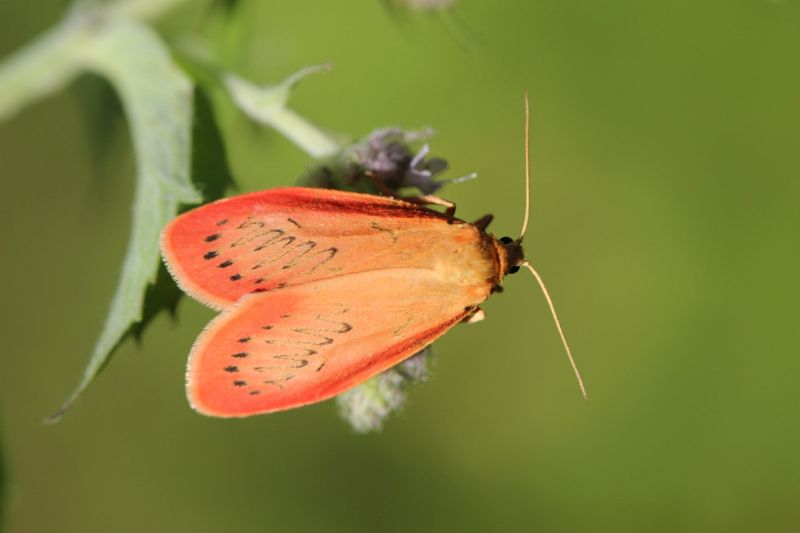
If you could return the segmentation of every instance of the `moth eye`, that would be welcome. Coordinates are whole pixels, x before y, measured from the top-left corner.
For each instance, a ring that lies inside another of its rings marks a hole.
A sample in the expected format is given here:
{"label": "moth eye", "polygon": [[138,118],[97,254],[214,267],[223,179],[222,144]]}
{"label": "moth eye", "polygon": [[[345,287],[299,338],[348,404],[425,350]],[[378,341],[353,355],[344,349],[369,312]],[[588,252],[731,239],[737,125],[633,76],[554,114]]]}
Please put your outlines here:
{"label": "moth eye", "polygon": [[509,244],[513,242],[513,239],[509,237],[505,236],[507,237],[502,237],[499,241],[500,243],[505,244]]}
{"label": "moth eye", "polygon": [[511,266],[509,270],[509,274],[513,274],[519,271],[520,267],[518,266]]}

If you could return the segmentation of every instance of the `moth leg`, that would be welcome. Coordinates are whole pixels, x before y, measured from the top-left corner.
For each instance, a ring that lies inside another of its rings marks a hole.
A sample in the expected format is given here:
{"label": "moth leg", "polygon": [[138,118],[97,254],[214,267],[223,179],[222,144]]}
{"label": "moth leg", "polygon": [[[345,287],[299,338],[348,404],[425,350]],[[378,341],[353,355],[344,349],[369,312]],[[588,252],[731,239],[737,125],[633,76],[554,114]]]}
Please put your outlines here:
{"label": "moth leg", "polygon": [[396,197],[396,192],[391,189],[377,176],[371,171],[367,170],[365,174],[373,183],[379,190],[383,194],[390,197]]}
{"label": "moth leg", "polygon": [[452,218],[454,216],[456,209],[456,204],[450,201],[446,200],[434,195],[429,194],[414,197],[402,198],[405,201],[420,205],[433,205],[445,207],[445,214],[448,218]]}
{"label": "moth leg", "polygon": [[475,308],[472,312],[463,319],[462,318],[462,322],[469,324],[478,322],[483,320],[486,316],[484,311],[480,308]]}
{"label": "moth leg", "polygon": [[[427,194],[418,196],[399,198],[407,202],[419,205],[435,205],[445,207],[445,214],[449,219],[454,216],[456,209],[456,204],[452,202],[431,194]],[[391,189],[371,171],[366,171],[365,175],[369,177],[382,193],[391,197],[397,197],[396,192]]]}
{"label": "moth leg", "polygon": [[488,226],[493,220],[493,214],[487,214],[473,222],[472,224],[482,231],[485,231]]}

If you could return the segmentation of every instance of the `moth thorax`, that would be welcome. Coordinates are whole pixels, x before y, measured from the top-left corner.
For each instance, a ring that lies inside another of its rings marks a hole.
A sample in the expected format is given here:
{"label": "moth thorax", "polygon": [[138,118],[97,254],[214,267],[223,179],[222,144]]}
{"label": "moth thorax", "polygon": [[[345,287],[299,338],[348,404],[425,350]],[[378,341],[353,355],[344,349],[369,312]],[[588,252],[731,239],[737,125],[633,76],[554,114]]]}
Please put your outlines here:
{"label": "moth thorax", "polygon": [[452,258],[446,257],[440,261],[436,261],[430,265],[433,270],[439,273],[443,280],[459,285],[471,286],[472,285],[482,285],[486,279],[492,275],[490,264],[481,256],[475,253],[468,253],[472,250],[463,250],[461,253],[453,254]]}

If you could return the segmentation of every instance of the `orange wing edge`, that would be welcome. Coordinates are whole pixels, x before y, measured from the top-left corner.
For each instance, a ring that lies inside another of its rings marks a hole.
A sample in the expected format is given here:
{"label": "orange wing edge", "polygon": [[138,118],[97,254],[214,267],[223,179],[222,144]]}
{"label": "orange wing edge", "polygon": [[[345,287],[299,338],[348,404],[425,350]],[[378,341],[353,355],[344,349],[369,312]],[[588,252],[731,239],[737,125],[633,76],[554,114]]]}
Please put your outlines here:
{"label": "orange wing edge", "polygon": [[171,237],[176,226],[181,223],[182,217],[179,216],[171,221],[162,231],[160,237],[160,247],[165,266],[176,283],[181,290],[202,304],[216,311],[221,311],[229,307],[234,302],[217,297],[209,291],[203,290],[201,286],[192,281],[191,277],[184,271],[179,260],[174,252],[174,248]]}

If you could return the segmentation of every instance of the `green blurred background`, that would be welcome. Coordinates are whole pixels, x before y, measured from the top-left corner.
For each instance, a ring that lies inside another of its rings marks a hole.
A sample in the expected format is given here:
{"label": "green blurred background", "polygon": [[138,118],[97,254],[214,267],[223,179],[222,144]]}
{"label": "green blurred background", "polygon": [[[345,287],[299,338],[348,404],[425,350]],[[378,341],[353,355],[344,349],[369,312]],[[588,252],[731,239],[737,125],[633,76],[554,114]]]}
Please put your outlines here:
{"label": "green blurred background", "polygon": [[[162,315],[139,344],[127,342],[98,381],[59,425],[41,424],[75,385],[105,316],[126,245],[134,166],[126,136],[115,145],[100,170],[87,137],[87,124],[74,87],[34,106],[0,126],[0,166],[6,200],[0,212],[3,231],[0,415],[10,481],[6,527],[11,532],[272,531],[757,531],[784,532],[800,530],[800,429],[798,425],[798,195],[800,191],[800,6],[797,1],[676,2],[522,0],[514,2],[461,1],[453,15],[394,13],[378,0],[263,2],[244,0],[235,16],[242,38],[226,59],[240,74],[261,83],[279,80],[302,66],[331,60],[335,70],[306,81],[293,101],[296,109],[323,126],[360,136],[382,125],[434,126],[433,152],[451,161],[450,177],[476,171],[481,178],[444,190],[468,220],[492,211],[496,235],[516,235],[523,215],[522,93],[529,89],[533,113],[534,212],[526,249],[548,282],[588,386],[592,402],[582,402],[544,302],[530,276],[519,274],[486,305],[487,321],[454,329],[439,342],[433,379],[413,391],[409,406],[379,434],[357,436],[337,416],[332,402],[279,414],[234,421],[205,418],[189,410],[183,391],[184,364],[191,342],[214,313],[185,298],[177,324]],[[230,113],[220,115],[233,170],[243,191],[290,184],[313,162],[289,142]],[[60,20],[62,1],[0,0],[0,58]],[[208,30],[205,2],[176,9],[157,26],[168,40]]]}

